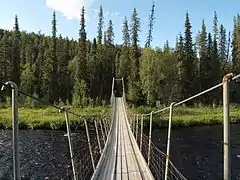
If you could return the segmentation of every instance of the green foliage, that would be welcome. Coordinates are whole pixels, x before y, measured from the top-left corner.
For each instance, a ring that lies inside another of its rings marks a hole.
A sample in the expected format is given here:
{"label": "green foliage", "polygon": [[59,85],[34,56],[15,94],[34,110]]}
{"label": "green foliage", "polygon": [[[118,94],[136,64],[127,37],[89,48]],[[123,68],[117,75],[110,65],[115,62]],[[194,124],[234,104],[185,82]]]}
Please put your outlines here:
{"label": "green foliage", "polygon": [[[97,37],[93,37],[91,42],[87,37],[85,15],[85,11],[84,6],[81,10],[81,15],[78,41],[67,37],[63,37],[57,33],[57,20],[55,12],[53,12],[52,23],[52,36],[46,36],[40,32],[34,33],[20,32],[17,15],[15,19],[14,31],[0,30],[0,82],[5,82],[11,80],[15,82],[20,86],[19,89],[26,93],[37,97],[53,104],[65,104],[77,106],[86,106],[107,105],[110,99],[112,78],[124,78],[126,95],[128,101],[134,105],[149,105],[154,106],[157,100],[160,100],[161,104],[169,104],[170,102],[184,99],[196,93],[212,86],[220,82],[223,75],[233,70],[236,74],[240,72],[240,18],[239,14],[235,17],[232,44],[232,58],[228,56],[230,40],[226,46],[226,30],[223,25],[218,26],[217,12],[214,12],[213,27],[213,32],[208,33],[203,20],[202,29],[197,35],[196,40],[192,37],[192,30],[190,19],[188,13],[186,14],[185,29],[184,35],[178,35],[177,40],[176,47],[173,49],[167,39],[163,47],[154,49],[150,48],[154,23],[155,4],[153,2],[149,18],[149,28],[146,34],[146,41],[145,48],[140,47],[139,34],[141,27],[140,19],[136,9],[134,7],[129,24],[126,17],[124,18],[122,32],[122,41],[121,45],[114,43],[115,30],[113,26],[113,21],[109,20],[104,26],[103,9],[101,5],[100,7],[97,28]],[[221,98],[214,93],[210,93],[192,104],[210,104],[214,101],[217,104],[221,102]],[[28,98],[21,95],[19,101],[21,106],[27,106],[32,108],[38,106]],[[232,97],[234,102],[239,102],[239,97],[240,93],[238,86],[231,86]]]}
{"label": "green foliage", "polygon": [[34,72],[32,70],[32,68],[31,68],[29,63],[26,63],[23,68],[24,69],[21,74],[21,86],[20,86],[22,91],[28,94],[32,94],[33,92],[33,87],[35,80]]}
{"label": "green foliage", "polygon": [[86,83],[82,80],[81,79],[80,83],[78,79],[75,83],[73,96],[73,100],[72,104],[74,107],[85,106],[87,105],[86,87]]}

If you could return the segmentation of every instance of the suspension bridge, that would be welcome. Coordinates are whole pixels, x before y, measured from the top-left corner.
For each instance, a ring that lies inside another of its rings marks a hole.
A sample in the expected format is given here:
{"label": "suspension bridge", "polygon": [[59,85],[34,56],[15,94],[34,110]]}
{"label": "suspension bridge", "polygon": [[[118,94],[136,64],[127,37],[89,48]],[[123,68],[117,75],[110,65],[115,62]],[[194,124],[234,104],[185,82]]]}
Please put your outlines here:
{"label": "suspension bridge", "polygon": [[[70,111],[66,108],[53,106],[58,111],[64,113],[60,118],[64,118],[66,123],[67,138],[69,151],[69,158],[58,168],[56,168],[52,174],[48,174],[44,177],[39,177],[35,179],[72,179],[76,180],[85,179],[99,180],[115,179],[119,180],[122,179],[137,180],[144,179],[148,180],[155,179],[173,180],[182,179],[187,179],[184,175],[180,173],[170,160],[171,124],[174,107],[178,106],[186,102],[203,95],[220,87],[223,87],[223,110],[224,114],[223,118],[224,130],[224,180],[231,179],[230,146],[229,141],[230,135],[229,122],[229,84],[238,79],[240,75],[235,76],[232,73],[225,76],[222,83],[208,89],[178,103],[173,103],[168,107],[146,114],[133,114],[129,108],[126,101],[124,83],[123,79],[113,79],[111,101],[111,111],[100,118],[93,118],[91,123],[82,115]],[[44,104],[50,105],[45,102],[19,91],[14,82],[8,82],[3,84],[3,88],[10,88],[12,92],[12,137],[8,141],[12,140],[12,158],[13,165],[12,176],[14,180],[21,180],[21,172],[25,169],[19,165],[23,160],[19,158],[21,154],[19,151],[19,125],[18,118],[22,114],[18,112],[17,95],[19,94],[33,98]],[[169,110],[169,120],[167,146],[166,154],[156,147],[152,141],[152,123],[153,115],[168,110]],[[85,133],[80,137],[74,136],[71,127],[71,122],[76,120],[81,120],[85,128]],[[122,81],[122,92],[120,98],[114,94],[116,81]],[[149,118],[149,130],[148,134],[143,133],[143,124],[145,118]],[[4,145],[1,141],[0,146],[4,152],[8,151],[7,156],[11,156],[9,152],[9,148]],[[40,168],[35,163],[36,169]]]}

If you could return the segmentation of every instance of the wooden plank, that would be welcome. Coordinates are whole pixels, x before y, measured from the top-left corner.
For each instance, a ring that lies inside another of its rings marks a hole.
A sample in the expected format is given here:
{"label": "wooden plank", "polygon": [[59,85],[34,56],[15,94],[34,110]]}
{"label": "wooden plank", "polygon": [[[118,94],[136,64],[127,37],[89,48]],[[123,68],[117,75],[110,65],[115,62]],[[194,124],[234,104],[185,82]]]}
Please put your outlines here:
{"label": "wooden plank", "polygon": [[132,180],[138,180],[142,179],[140,172],[130,172],[129,175],[129,179]]}
{"label": "wooden plank", "polygon": [[118,156],[117,159],[116,171],[117,175],[118,173],[121,174],[121,168],[122,170],[121,165],[121,158],[122,160],[121,156]]}
{"label": "wooden plank", "polygon": [[121,173],[117,173],[116,176],[116,180],[121,180],[122,178],[122,177]]}
{"label": "wooden plank", "polygon": [[128,179],[128,174],[126,173],[122,173],[122,180],[128,180],[129,178]]}

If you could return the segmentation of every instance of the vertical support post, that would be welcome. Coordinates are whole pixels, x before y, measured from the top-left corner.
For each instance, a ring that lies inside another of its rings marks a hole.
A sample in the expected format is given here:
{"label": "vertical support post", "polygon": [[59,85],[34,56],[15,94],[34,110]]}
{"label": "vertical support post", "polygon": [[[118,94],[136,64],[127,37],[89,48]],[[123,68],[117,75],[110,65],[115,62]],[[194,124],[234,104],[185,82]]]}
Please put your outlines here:
{"label": "vertical support post", "polygon": [[95,127],[97,138],[99,148],[100,154],[102,154],[102,150],[100,141],[99,136],[97,124],[96,120],[94,120]]}
{"label": "vertical support post", "polygon": [[142,144],[143,130],[143,116],[142,114],[141,121],[141,129],[140,142],[140,150],[142,153]]}
{"label": "vertical support post", "polygon": [[106,127],[107,126],[105,121],[105,117],[103,120],[103,124],[105,132],[106,138],[108,135],[108,133]]}
{"label": "vertical support post", "polygon": [[107,129],[107,133],[110,129],[110,124],[106,117],[105,118],[106,125]]}
{"label": "vertical support post", "polygon": [[175,103],[173,103],[175,102],[171,103],[170,107],[169,118],[168,132],[167,147],[166,159],[165,174],[165,180],[167,180],[168,174],[168,165],[170,156],[169,152],[170,154],[170,148],[171,132],[171,125],[172,121],[173,107]]}
{"label": "vertical support post", "polygon": [[66,122],[67,134],[69,145],[70,155],[72,166],[73,176],[74,180],[77,180],[76,169],[75,164],[75,160],[74,155],[72,142],[71,137],[71,132],[69,120],[68,113],[64,108],[61,108],[61,111],[59,112],[64,111],[65,111],[65,118]]}
{"label": "vertical support post", "polygon": [[230,78],[234,75],[232,73],[225,75],[223,78],[223,110],[224,116],[223,129],[224,147],[224,180],[230,180],[231,178],[231,161],[230,142],[230,122],[229,115],[230,117],[229,110],[229,82]]}
{"label": "vertical support post", "polygon": [[111,105],[113,105],[114,92],[114,88],[115,78],[113,77],[112,87],[111,100]]}
{"label": "vertical support post", "polygon": [[102,124],[100,119],[100,127],[103,138],[104,144],[104,146],[106,141],[105,138],[105,133],[104,135]]}
{"label": "vertical support post", "polygon": [[136,141],[137,143],[138,135],[138,117],[139,115],[137,113],[136,124]]}
{"label": "vertical support post", "polygon": [[19,130],[18,113],[18,103],[17,98],[18,92],[18,88],[16,84],[14,82],[9,81],[5,84],[8,85],[9,83],[12,89],[12,133],[13,137],[12,138],[13,158],[13,162],[14,176],[14,180],[20,180],[20,169],[19,152]]}
{"label": "vertical support post", "polygon": [[87,137],[89,148],[91,158],[93,169],[94,171],[95,169],[95,165],[92,151],[90,140],[88,129],[88,127],[86,119],[84,119],[85,126],[86,130]]}
{"label": "vertical support post", "polygon": [[135,121],[136,115],[134,113],[134,117],[132,123],[132,128],[133,136],[135,134],[134,130],[135,132]]}
{"label": "vertical support post", "polygon": [[8,81],[2,86],[1,91],[6,90],[4,89],[10,86],[12,91],[12,141],[13,159],[13,174],[14,180],[20,180],[20,169],[19,152],[19,131],[18,114],[18,100],[17,102],[18,89],[17,85],[13,82],[12,81]]}
{"label": "vertical support post", "polygon": [[123,94],[123,98],[125,104],[126,102],[125,91],[124,80],[122,76],[122,82]]}
{"label": "vertical support post", "polygon": [[150,115],[150,122],[149,135],[149,142],[148,146],[149,144],[148,149],[148,167],[150,164],[150,157],[151,153],[150,155],[151,151],[150,153],[151,149],[151,141],[152,127],[152,118],[153,112],[151,112]]}

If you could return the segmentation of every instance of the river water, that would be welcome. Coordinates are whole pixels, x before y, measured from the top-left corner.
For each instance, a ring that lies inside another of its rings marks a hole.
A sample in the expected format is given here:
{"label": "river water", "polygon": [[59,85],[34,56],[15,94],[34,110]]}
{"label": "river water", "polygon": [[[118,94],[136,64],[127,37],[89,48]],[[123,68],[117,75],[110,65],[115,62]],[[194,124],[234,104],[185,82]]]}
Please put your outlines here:
{"label": "river water", "polygon": [[[223,165],[223,159],[222,126],[218,125],[219,126],[208,126],[184,128],[172,130],[171,149],[171,159],[174,164],[187,179],[200,180],[205,179],[214,180],[218,180],[222,179]],[[58,172],[67,161],[69,161],[69,154],[67,137],[64,136],[64,132],[60,131],[26,130],[20,130],[20,147],[21,171],[22,179],[43,179],[54,176],[57,179],[54,173]],[[0,180],[6,179],[11,179],[12,169],[11,142],[11,131],[0,130]],[[232,166],[232,179],[240,179],[240,124],[235,124],[231,126]],[[167,129],[155,129],[153,132],[153,140],[158,148],[165,152],[166,150],[166,145]],[[83,141],[79,140],[76,144],[83,144]],[[65,173],[69,170],[66,166],[64,173]],[[81,133],[76,137],[81,139]]]}

